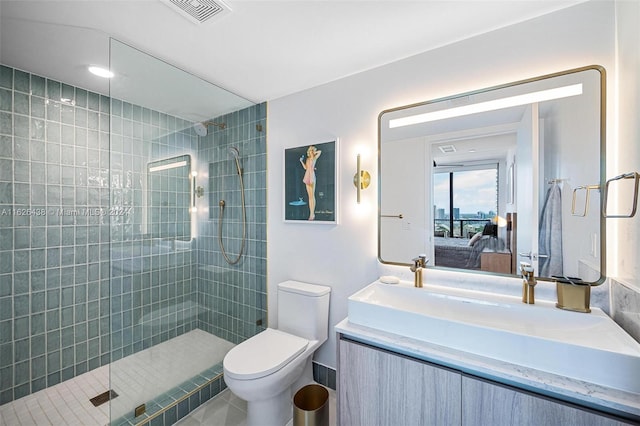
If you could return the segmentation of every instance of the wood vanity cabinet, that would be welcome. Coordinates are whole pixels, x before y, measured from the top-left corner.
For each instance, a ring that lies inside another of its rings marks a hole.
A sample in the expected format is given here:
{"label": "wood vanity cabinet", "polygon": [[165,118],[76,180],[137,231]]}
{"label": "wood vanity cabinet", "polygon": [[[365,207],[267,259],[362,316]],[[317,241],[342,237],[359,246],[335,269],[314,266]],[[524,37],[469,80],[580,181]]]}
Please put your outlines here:
{"label": "wood vanity cabinet", "polygon": [[338,347],[337,421],[340,426],[401,425],[420,426],[418,425],[507,426],[515,425],[522,426],[609,426],[630,424],[612,417],[510,387],[474,377],[461,372],[432,364],[372,346],[346,339],[340,335]]}
{"label": "wood vanity cabinet", "polygon": [[461,425],[461,374],[393,353],[346,340],[339,340],[339,372],[337,393],[338,403],[338,424],[343,426],[404,425]]}

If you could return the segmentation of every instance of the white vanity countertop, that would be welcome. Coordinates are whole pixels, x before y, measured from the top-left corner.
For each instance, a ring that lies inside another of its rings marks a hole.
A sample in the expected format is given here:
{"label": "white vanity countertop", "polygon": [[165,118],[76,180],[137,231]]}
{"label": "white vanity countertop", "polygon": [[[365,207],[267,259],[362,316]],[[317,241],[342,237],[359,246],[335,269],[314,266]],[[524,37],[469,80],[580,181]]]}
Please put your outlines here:
{"label": "white vanity countertop", "polygon": [[[345,319],[335,326],[335,331],[352,339],[444,366],[477,376],[551,396],[556,398],[606,411],[627,413],[640,417],[640,394],[627,392],[518,365],[465,352],[351,323]],[[609,365],[595,365],[594,368],[613,368]],[[637,373],[640,381],[640,372]]]}

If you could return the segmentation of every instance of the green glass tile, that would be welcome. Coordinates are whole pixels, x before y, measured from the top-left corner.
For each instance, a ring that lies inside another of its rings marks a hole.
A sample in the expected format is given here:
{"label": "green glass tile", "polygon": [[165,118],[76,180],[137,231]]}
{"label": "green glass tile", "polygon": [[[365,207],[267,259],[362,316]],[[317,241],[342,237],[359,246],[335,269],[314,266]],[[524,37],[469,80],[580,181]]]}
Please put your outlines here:
{"label": "green glass tile", "polygon": [[11,136],[5,135],[0,135],[0,157],[9,158],[13,158],[13,142]]}
{"label": "green glass tile", "polygon": [[30,300],[29,293],[25,295],[21,295],[13,297],[13,310],[15,318],[26,316],[30,313],[30,306],[29,304]]}
{"label": "green glass tile", "polygon": [[50,122],[61,122],[61,104],[57,102],[51,102],[51,101],[45,104],[46,114],[46,119]]}
{"label": "green glass tile", "polygon": [[0,87],[11,89],[13,89],[13,68],[8,67],[3,65],[0,65]]}
{"label": "green glass tile", "polygon": [[[43,270],[32,270],[30,273],[30,283],[31,291],[35,292],[44,290],[46,286],[46,272]],[[39,266],[38,260],[34,261],[34,257],[38,257],[38,253],[44,256],[44,250],[31,250],[31,257],[32,259],[31,264]]]}
{"label": "green glass tile", "polygon": [[[26,361],[27,366],[29,364],[30,350],[30,343],[28,337],[23,339],[17,340],[14,341],[14,359],[16,363],[16,371],[17,371],[19,363],[22,364],[22,361]],[[24,383],[25,381],[22,377],[18,383]],[[28,325],[27,327],[27,335],[28,333]]]}
{"label": "green glass tile", "polygon": [[31,348],[31,357],[35,357],[46,354],[46,345],[45,334],[37,334],[39,335],[32,336],[30,340]]}
{"label": "green glass tile", "polygon": [[5,111],[9,112],[13,111],[13,107],[12,92],[9,90],[4,89],[0,89],[0,111]]}
{"label": "green glass tile", "polygon": [[[47,353],[51,353],[53,351],[58,351],[61,347],[61,336],[60,338],[61,333],[60,329],[56,328],[55,330],[50,331],[46,333]],[[46,315],[49,316],[49,311]]]}
{"label": "green glass tile", "polygon": [[46,82],[45,78],[31,74],[31,93],[32,95],[44,98],[46,95]]}
{"label": "green glass tile", "polygon": [[32,379],[30,384],[31,388],[30,392],[33,393],[37,392],[47,387],[46,381],[46,377],[41,377],[36,379]]}
{"label": "green glass tile", "polygon": [[85,343],[80,343],[75,346],[75,362],[78,363],[85,362],[87,359],[87,344]]}
{"label": "green glass tile", "polygon": [[27,93],[22,93],[14,92],[13,101],[13,111],[17,114],[30,115],[30,97]]}
{"label": "green glass tile", "polygon": [[64,99],[69,100],[75,103],[75,88],[72,86],[63,83],[61,86],[61,98]]}
{"label": "green glass tile", "polygon": [[61,375],[59,371],[55,372],[47,375],[47,386],[50,387],[59,383],[60,383],[61,379]]}
{"label": "green glass tile", "polygon": [[14,70],[14,90],[26,93],[30,93],[30,75],[23,71],[18,70]]}
{"label": "green glass tile", "polygon": [[[13,343],[13,320],[12,319],[4,321],[0,321],[0,344]],[[3,304],[2,302],[2,298],[0,298],[0,308]],[[9,313],[10,311],[10,304],[9,306]]]}
{"label": "green glass tile", "polygon": [[61,84],[58,82],[54,80],[47,79],[46,81],[47,91],[47,95],[50,99],[55,101],[57,104],[61,96]]}
{"label": "green glass tile", "polygon": [[44,98],[36,97],[31,95],[30,99],[31,115],[34,117],[44,119],[46,118],[46,107]]}
{"label": "green glass tile", "polygon": [[12,116],[10,113],[4,112],[0,112],[0,134],[11,135],[13,134],[13,125]]}
{"label": "green glass tile", "polygon": [[68,367],[64,368],[66,367],[63,364],[63,369],[61,373],[62,382],[70,379],[74,377],[75,375],[75,371],[73,366]]}
{"label": "green glass tile", "polygon": [[31,313],[36,313],[45,311],[46,301],[46,295],[44,291],[39,292],[31,292]]}
{"label": "green glass tile", "polygon": [[[3,344],[0,344],[0,369],[4,368],[13,364],[14,363],[13,344],[11,343],[7,343]],[[6,386],[2,386],[3,388]]]}
{"label": "green glass tile", "polygon": [[31,335],[41,334],[45,332],[45,313],[41,312],[31,315]]}
{"label": "green glass tile", "polygon": [[61,309],[61,316],[60,314],[61,322],[61,326],[64,327],[68,327],[73,325],[74,321],[73,314],[74,314],[74,310],[72,306],[68,307],[65,307]]}
{"label": "green glass tile", "polygon": [[100,107],[100,95],[96,93],[92,92],[88,92],[88,103],[87,105],[89,110],[98,111],[99,111]]}

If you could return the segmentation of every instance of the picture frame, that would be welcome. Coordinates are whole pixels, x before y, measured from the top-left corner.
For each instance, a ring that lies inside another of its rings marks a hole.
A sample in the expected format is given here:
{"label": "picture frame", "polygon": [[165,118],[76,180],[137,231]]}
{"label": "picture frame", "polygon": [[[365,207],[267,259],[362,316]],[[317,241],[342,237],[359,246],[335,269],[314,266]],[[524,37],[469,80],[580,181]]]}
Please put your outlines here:
{"label": "picture frame", "polygon": [[338,161],[339,143],[337,137],[331,141],[307,144],[284,149],[284,178],[283,205],[284,221],[290,223],[325,224],[338,224]]}

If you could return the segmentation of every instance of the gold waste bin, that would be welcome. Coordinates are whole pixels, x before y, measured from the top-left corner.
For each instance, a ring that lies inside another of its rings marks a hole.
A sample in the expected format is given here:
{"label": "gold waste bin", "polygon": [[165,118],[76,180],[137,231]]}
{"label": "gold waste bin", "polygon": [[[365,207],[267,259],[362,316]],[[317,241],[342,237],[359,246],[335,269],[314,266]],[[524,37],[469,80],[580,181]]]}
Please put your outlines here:
{"label": "gold waste bin", "polygon": [[293,399],[293,426],[329,426],[329,394],[326,388],[317,384],[311,384],[303,387],[297,391]]}

